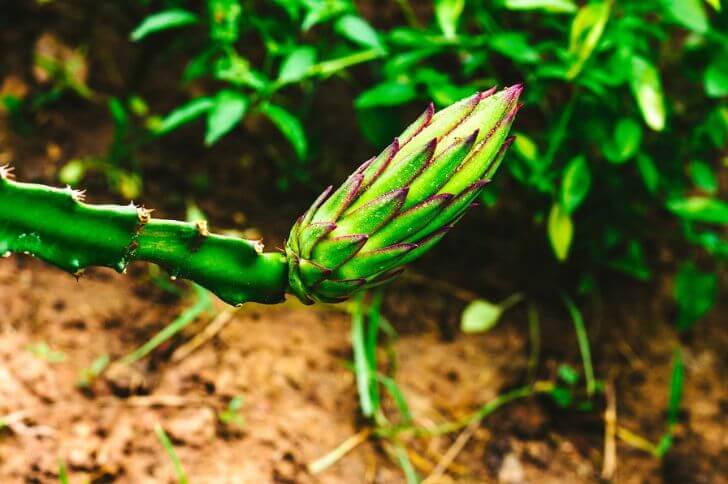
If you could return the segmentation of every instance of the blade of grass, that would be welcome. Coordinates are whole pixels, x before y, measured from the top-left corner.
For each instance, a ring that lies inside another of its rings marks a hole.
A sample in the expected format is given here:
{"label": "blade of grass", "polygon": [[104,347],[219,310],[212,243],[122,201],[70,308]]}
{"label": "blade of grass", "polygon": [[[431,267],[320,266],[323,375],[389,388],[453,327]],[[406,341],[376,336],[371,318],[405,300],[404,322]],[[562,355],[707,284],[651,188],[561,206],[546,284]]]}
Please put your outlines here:
{"label": "blade of grass", "polygon": [[661,458],[668,452],[672,445],[674,432],[679,416],[680,405],[682,398],[684,383],[684,364],[680,347],[677,347],[673,355],[672,372],[670,384],[667,414],[667,428],[657,445],[656,454]]}
{"label": "blade of grass", "polygon": [[530,344],[530,351],[527,370],[527,381],[532,383],[535,379],[540,357],[540,326],[538,314],[536,307],[532,304],[529,304],[528,309],[529,338]]}
{"label": "blade of grass", "polygon": [[413,419],[409,406],[404,395],[395,380],[385,375],[378,374],[377,377],[378,381],[382,384],[394,401],[402,417],[402,423],[406,425],[411,424]]}
{"label": "blade of grass", "polygon": [[356,299],[352,315],[352,321],[351,334],[354,362],[354,368],[362,413],[365,417],[373,417],[375,410],[375,406],[372,400],[372,395],[370,387],[371,379],[366,347],[364,322],[363,301],[363,294],[361,293]]}
{"label": "blade of grass", "polygon": [[585,377],[587,394],[591,397],[594,393],[596,386],[587,331],[581,313],[569,296],[562,294],[562,297],[567,307],[573,322],[582,359]]}
{"label": "blade of grass", "polygon": [[481,406],[478,410],[463,418],[455,421],[443,423],[432,427],[428,427],[408,426],[404,425],[391,428],[383,428],[374,430],[377,436],[390,438],[400,433],[410,433],[415,436],[419,437],[438,436],[458,431],[477,421],[481,421],[505,405],[513,401],[542,393],[548,393],[552,391],[554,387],[553,382],[545,381],[538,381],[531,385],[519,387],[499,395],[492,400]]}
{"label": "blade of grass", "polygon": [[684,384],[684,364],[681,350],[678,346],[675,350],[673,357],[672,374],[670,386],[668,413],[668,431],[673,432],[678,420],[680,405],[682,397]]}
{"label": "blade of grass", "polygon": [[69,478],[66,464],[64,460],[59,458],[58,465],[59,483],[62,484],[69,484],[70,482]]}
{"label": "blade of grass", "polygon": [[394,444],[395,450],[395,454],[399,464],[402,469],[406,479],[407,484],[419,484],[419,478],[409,458],[406,448],[402,444],[396,443]]}
{"label": "blade of grass", "polygon": [[167,453],[173,465],[179,484],[188,484],[188,479],[172,443],[164,430],[160,424],[156,424],[154,430],[157,437]]}
{"label": "blade of grass", "polygon": [[308,465],[309,472],[314,475],[322,472],[334,464],[359,445],[366,441],[371,433],[371,429],[365,429],[348,438],[333,450],[327,454]]}
{"label": "blade of grass", "polygon": [[625,443],[635,448],[645,451],[655,457],[659,457],[657,446],[643,437],[622,426],[617,426],[616,433],[617,437]]}
{"label": "blade of grass", "polygon": [[373,293],[372,300],[369,307],[368,318],[366,325],[365,343],[369,372],[368,371],[370,391],[373,409],[376,411],[380,406],[380,393],[376,378],[377,372],[377,352],[379,325],[381,318],[380,309],[383,297],[383,293],[380,289]]}
{"label": "blade of grass", "polygon": [[174,320],[150,339],[146,343],[122,358],[118,363],[125,364],[129,364],[137,361],[145,357],[155,349],[178,333],[191,323],[202,313],[212,308],[212,301],[207,290],[195,284],[193,285],[197,299],[195,304],[184,311]]}

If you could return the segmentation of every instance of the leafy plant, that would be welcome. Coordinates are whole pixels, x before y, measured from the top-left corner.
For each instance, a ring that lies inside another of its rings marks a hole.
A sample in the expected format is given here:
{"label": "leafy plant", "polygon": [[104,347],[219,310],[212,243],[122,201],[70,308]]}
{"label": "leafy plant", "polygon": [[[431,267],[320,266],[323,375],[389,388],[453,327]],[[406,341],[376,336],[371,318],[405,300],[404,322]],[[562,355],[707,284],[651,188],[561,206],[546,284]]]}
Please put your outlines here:
{"label": "leafy plant", "polygon": [[[195,12],[177,7],[156,12],[144,18],[130,36],[134,42],[144,41],[149,36],[173,29],[192,32],[197,53],[191,58],[184,73],[183,84],[212,80],[222,88],[207,95],[195,97],[164,116],[152,130],[158,135],[165,135],[199,118],[205,117],[205,144],[210,146],[230,132],[249,115],[266,116],[288,141],[299,159],[307,158],[308,142],[300,116],[286,107],[281,91],[296,83],[306,92],[312,79],[331,76],[350,66],[376,58],[383,52],[383,45],[376,31],[357,13],[352,3],[347,1],[327,2],[296,2],[282,1],[272,2],[271,11],[264,15],[252,10],[249,4],[243,16],[243,2],[236,0],[206,0],[203,11]],[[333,22],[334,31],[339,42],[310,45],[304,42],[305,33],[315,26]],[[263,42],[264,57],[249,55],[244,51],[246,46]]]}

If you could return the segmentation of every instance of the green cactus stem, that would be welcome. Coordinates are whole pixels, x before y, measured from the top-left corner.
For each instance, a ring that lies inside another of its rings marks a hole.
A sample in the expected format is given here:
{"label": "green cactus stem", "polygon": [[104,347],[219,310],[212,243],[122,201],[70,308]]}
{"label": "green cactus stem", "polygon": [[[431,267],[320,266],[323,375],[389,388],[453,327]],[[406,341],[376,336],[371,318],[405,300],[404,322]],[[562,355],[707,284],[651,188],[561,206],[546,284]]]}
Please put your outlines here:
{"label": "green cactus stem", "polygon": [[260,243],[233,237],[210,234],[204,222],[189,223],[151,218],[151,211],[139,206],[91,205],[83,203],[83,192],[12,181],[10,167],[0,167],[0,255],[7,256],[14,252],[30,254],[77,276],[89,266],[106,266],[123,273],[129,263],[136,260],[152,262],[166,269],[172,276],[192,280],[211,291],[227,303],[237,305],[247,302],[275,303],[283,301],[287,285],[287,261],[282,253],[263,253]]}

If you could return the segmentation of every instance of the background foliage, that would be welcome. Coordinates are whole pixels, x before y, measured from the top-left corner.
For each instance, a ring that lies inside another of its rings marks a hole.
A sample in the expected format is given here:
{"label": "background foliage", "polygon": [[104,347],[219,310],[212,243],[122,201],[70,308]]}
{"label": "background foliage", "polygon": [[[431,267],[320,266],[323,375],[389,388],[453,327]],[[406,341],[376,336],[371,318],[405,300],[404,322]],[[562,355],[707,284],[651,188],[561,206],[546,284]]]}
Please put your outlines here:
{"label": "background foliage", "polygon": [[[168,80],[187,100],[171,110],[157,112],[155,103],[129,92],[107,101],[117,132],[109,154],[98,159],[69,162],[60,173],[62,181],[77,184],[89,168],[102,167],[112,186],[131,199],[139,193],[142,182],[136,152],[191,123],[206,147],[244,128],[246,118],[266,118],[280,133],[279,177],[281,189],[308,182],[328,134],[312,131],[316,116],[333,114],[314,111],[315,100],[327,96],[327,78],[344,78],[357,93],[354,105],[362,135],[377,149],[387,143],[414,109],[431,100],[440,108],[479,89],[518,82],[527,84],[515,144],[505,168],[483,200],[488,207],[515,199],[542,229],[555,258],[579,274],[582,291],[594,286],[604,271],[618,271],[647,282],[660,264],[656,250],[667,241],[684,261],[675,270],[674,294],[680,311],[675,323],[685,329],[708,310],[717,294],[717,272],[724,268],[728,247],[725,237],[728,206],[721,198],[721,186],[725,187],[726,147],[728,140],[728,22],[719,0],[601,1],[543,0],[370,2],[362,12],[353,0],[278,0],[266,2],[236,0],[138,1],[138,25],[128,34],[129,40],[156,51],[151,69],[166,69],[171,56],[187,57],[181,78]],[[50,86],[23,101],[5,93],[3,103],[23,127],[22,114],[68,94],[94,99],[96,94],[87,87],[82,54],[52,46],[36,50],[35,68],[42,70]],[[369,20],[380,7],[400,10],[401,24],[377,25]],[[347,167],[355,160],[341,160]]]}

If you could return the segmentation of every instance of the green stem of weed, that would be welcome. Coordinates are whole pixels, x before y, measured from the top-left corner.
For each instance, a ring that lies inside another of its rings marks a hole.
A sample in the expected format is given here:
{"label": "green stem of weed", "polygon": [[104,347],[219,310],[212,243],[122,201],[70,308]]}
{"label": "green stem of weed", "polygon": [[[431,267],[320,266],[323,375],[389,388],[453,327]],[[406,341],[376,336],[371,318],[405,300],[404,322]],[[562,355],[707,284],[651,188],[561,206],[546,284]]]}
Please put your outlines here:
{"label": "green stem of weed", "polygon": [[569,296],[562,294],[562,298],[566,305],[572,319],[576,334],[579,348],[582,359],[586,384],[586,392],[590,398],[595,392],[596,385],[591,355],[588,335],[581,313]]}
{"label": "green stem of weed", "polygon": [[172,443],[163,428],[157,423],[154,430],[157,437],[170,458],[172,462],[179,484],[188,484],[188,479],[180,460],[176,452]]}
{"label": "green stem of weed", "polygon": [[144,358],[156,348],[168,340],[181,331],[198,317],[202,313],[212,308],[212,301],[207,290],[197,285],[193,285],[197,299],[196,303],[184,311],[174,320],[168,325],[156,334],[143,345],[119,360],[120,364],[130,364]]}

